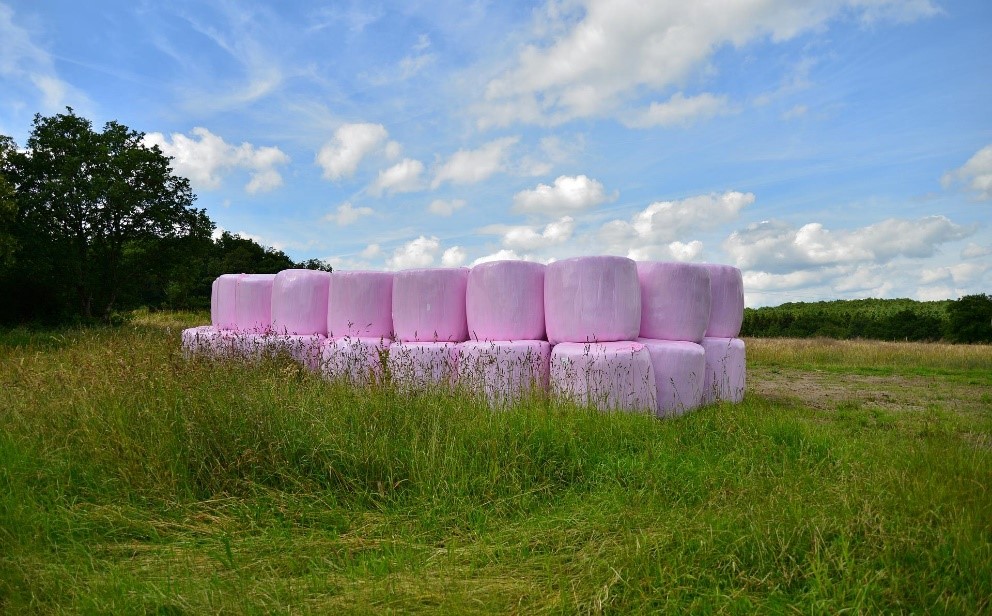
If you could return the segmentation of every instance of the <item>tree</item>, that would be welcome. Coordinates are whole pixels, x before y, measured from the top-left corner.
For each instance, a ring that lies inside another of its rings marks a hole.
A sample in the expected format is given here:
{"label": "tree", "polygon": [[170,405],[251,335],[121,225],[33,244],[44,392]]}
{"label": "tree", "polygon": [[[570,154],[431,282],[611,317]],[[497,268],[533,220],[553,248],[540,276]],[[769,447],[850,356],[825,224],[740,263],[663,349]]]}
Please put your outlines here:
{"label": "tree", "polygon": [[67,113],[46,117],[36,114],[25,152],[9,154],[18,208],[15,233],[19,241],[16,269],[47,285],[56,297],[67,303],[74,314],[109,318],[125,287],[171,265],[160,258],[159,248],[166,242],[190,238],[209,238],[213,225],[203,210],[193,208],[195,198],[187,179],[173,175],[169,159],[156,147],[144,147],[142,134],[114,121],[105,124],[103,132],[95,132],[90,122],[67,108]]}
{"label": "tree", "polygon": [[17,206],[13,181],[9,179],[11,158],[16,152],[16,147],[12,139],[6,136],[0,135],[0,272],[3,272],[13,264],[13,258],[17,244],[14,235],[14,226],[17,216]]}
{"label": "tree", "polygon": [[946,333],[947,338],[955,342],[992,342],[992,296],[986,294],[967,295],[951,303],[947,309],[948,319]]}

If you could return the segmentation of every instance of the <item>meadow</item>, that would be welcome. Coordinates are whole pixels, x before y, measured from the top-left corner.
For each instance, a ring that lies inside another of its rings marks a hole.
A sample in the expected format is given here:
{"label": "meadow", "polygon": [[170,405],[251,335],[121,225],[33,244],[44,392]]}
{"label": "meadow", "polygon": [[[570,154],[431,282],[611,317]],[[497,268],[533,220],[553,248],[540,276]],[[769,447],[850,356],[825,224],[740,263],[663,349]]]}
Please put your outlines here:
{"label": "meadow", "polygon": [[324,381],[283,357],[252,364],[183,358],[179,348],[179,330],[208,320],[194,313],[139,313],[127,324],[102,329],[0,330],[0,613],[378,613],[391,611],[449,613],[838,613],[842,611],[971,614],[992,612],[992,346],[748,338],[748,394],[741,405],[716,405],[664,422],[640,414],[605,414],[539,398],[497,413],[461,390],[408,394],[386,387],[357,388]]}

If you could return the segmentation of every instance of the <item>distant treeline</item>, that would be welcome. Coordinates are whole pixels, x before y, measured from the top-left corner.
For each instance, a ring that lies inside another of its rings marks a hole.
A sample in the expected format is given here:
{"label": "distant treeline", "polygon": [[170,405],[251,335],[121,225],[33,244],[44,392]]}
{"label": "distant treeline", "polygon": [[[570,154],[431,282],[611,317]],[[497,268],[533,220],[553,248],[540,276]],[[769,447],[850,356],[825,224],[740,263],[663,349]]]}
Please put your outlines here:
{"label": "distant treeline", "polygon": [[917,341],[992,342],[992,295],[969,295],[956,300],[922,302],[909,299],[871,299],[786,303],[779,306],[745,310],[742,335],[753,337],[824,337],[838,339],[871,339],[897,341]]}

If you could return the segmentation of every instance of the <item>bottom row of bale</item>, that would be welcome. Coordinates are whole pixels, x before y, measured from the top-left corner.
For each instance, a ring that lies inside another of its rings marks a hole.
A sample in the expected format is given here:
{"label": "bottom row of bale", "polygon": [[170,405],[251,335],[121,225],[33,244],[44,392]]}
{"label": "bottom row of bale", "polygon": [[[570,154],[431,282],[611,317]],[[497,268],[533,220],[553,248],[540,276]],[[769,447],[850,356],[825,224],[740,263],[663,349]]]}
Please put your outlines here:
{"label": "bottom row of bale", "polygon": [[483,396],[494,407],[504,407],[537,391],[603,410],[648,411],[660,416],[674,416],[717,401],[741,402],[745,388],[745,343],[737,338],[706,337],[699,343],[640,338],[635,341],[550,344],[546,341],[399,342],[380,338],[305,336],[247,333],[204,326],[183,331],[183,346],[185,353],[254,359],[283,352],[330,379],[346,379],[358,385],[382,382],[386,375],[392,384],[407,390],[458,384]]}

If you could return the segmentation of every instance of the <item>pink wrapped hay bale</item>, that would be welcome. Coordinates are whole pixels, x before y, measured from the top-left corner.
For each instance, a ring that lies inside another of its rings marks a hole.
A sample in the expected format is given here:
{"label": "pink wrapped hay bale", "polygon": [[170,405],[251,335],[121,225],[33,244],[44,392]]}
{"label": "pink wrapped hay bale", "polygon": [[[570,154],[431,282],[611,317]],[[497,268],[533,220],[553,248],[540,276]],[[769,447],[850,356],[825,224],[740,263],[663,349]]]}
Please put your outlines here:
{"label": "pink wrapped hay bale", "polygon": [[427,390],[440,385],[446,387],[452,385],[456,374],[457,342],[412,342],[394,342],[389,346],[388,365],[392,382],[402,389],[409,390]]}
{"label": "pink wrapped hay bale", "polygon": [[551,347],[548,342],[539,340],[511,341],[471,341],[460,343],[457,348],[457,362],[458,380],[461,385],[484,396],[492,406],[501,407],[508,406],[534,392],[546,392],[548,387]]}
{"label": "pink wrapped hay bale", "polygon": [[217,329],[226,330],[232,330],[237,328],[237,313],[236,309],[237,283],[243,274],[224,274],[215,279],[216,291],[212,293],[212,303],[211,307],[212,323]]}
{"label": "pink wrapped hay bale", "polygon": [[394,274],[392,296],[392,315],[395,335],[401,342],[461,342],[467,340],[468,334],[466,315],[466,293],[469,270],[465,268],[408,269]]}
{"label": "pink wrapped hay bale", "polygon": [[274,356],[282,352],[311,371],[318,371],[320,366],[323,344],[326,340],[325,336],[317,334],[303,335],[277,335],[273,334],[265,337],[261,344],[266,345],[268,354]]}
{"label": "pink wrapped hay bale", "polygon": [[599,343],[560,343],[552,349],[550,364],[550,389],[553,396],[567,399],[581,405],[588,405],[604,411],[615,410],[656,412],[656,384],[649,350],[639,342],[623,341]]}
{"label": "pink wrapped hay bale", "polygon": [[219,279],[215,279],[212,283],[210,308],[211,314],[211,325],[216,327],[219,321],[218,310],[218,293]]}
{"label": "pink wrapped hay bale", "polygon": [[710,319],[711,285],[709,272],[705,267],[695,264],[672,262],[638,262],[636,266],[641,288],[641,309],[640,336],[649,339],[698,342],[704,337]]}
{"label": "pink wrapped hay bale", "polygon": [[637,340],[646,347],[651,357],[656,386],[657,413],[659,417],[677,416],[702,406],[703,386],[706,373],[706,361],[705,352],[702,346],[693,342],[660,340],[641,338]]}
{"label": "pink wrapped hay bale", "polygon": [[275,333],[282,335],[299,335],[306,336],[327,334],[327,312],[328,290],[331,275],[326,272],[302,269],[287,269],[275,275],[272,288],[271,308],[272,328]]}
{"label": "pink wrapped hay bale", "polygon": [[217,341],[221,333],[212,325],[189,328],[181,332],[181,346],[184,356],[189,357],[200,354],[209,355],[213,355],[217,345]]}
{"label": "pink wrapped hay bale", "polygon": [[392,300],[394,275],[390,272],[372,271],[336,271],[331,274],[329,286],[326,319],[328,336],[335,338],[351,337],[384,338],[391,338],[393,334]]}
{"label": "pink wrapped hay bale", "polygon": [[562,342],[605,342],[637,339],[639,333],[641,317],[641,293],[635,261],[623,257],[596,256],[573,258],[555,262],[547,266],[545,274],[545,314],[547,338],[552,345]]}
{"label": "pink wrapped hay bale", "polygon": [[386,358],[391,344],[389,338],[367,338],[345,337],[343,338],[328,339],[322,343],[322,350],[320,368],[325,377],[332,380],[343,379],[356,385],[367,386],[380,382],[383,375],[383,362]]}
{"label": "pink wrapped hay bale", "polygon": [[265,333],[271,331],[272,325],[271,305],[272,301],[272,292],[275,274],[251,274],[242,276],[237,280],[235,309],[236,315],[236,329],[242,332],[255,333]]}
{"label": "pink wrapped hay bale", "polygon": [[522,261],[496,261],[475,265],[468,274],[466,297],[466,314],[469,338],[482,341],[541,340],[545,339],[544,288],[545,265],[537,263]]}
{"label": "pink wrapped hay bale", "polygon": [[734,338],[740,334],[743,318],[744,303],[742,275],[740,269],[727,265],[703,264],[710,274],[711,288],[711,305],[709,322],[706,332],[706,337],[727,338]]}
{"label": "pink wrapped hay bale", "polygon": [[725,401],[736,403],[743,401],[745,389],[745,345],[742,339],[732,338],[705,337],[701,344],[705,352],[706,372],[703,384],[703,403],[708,404],[719,401]]}

